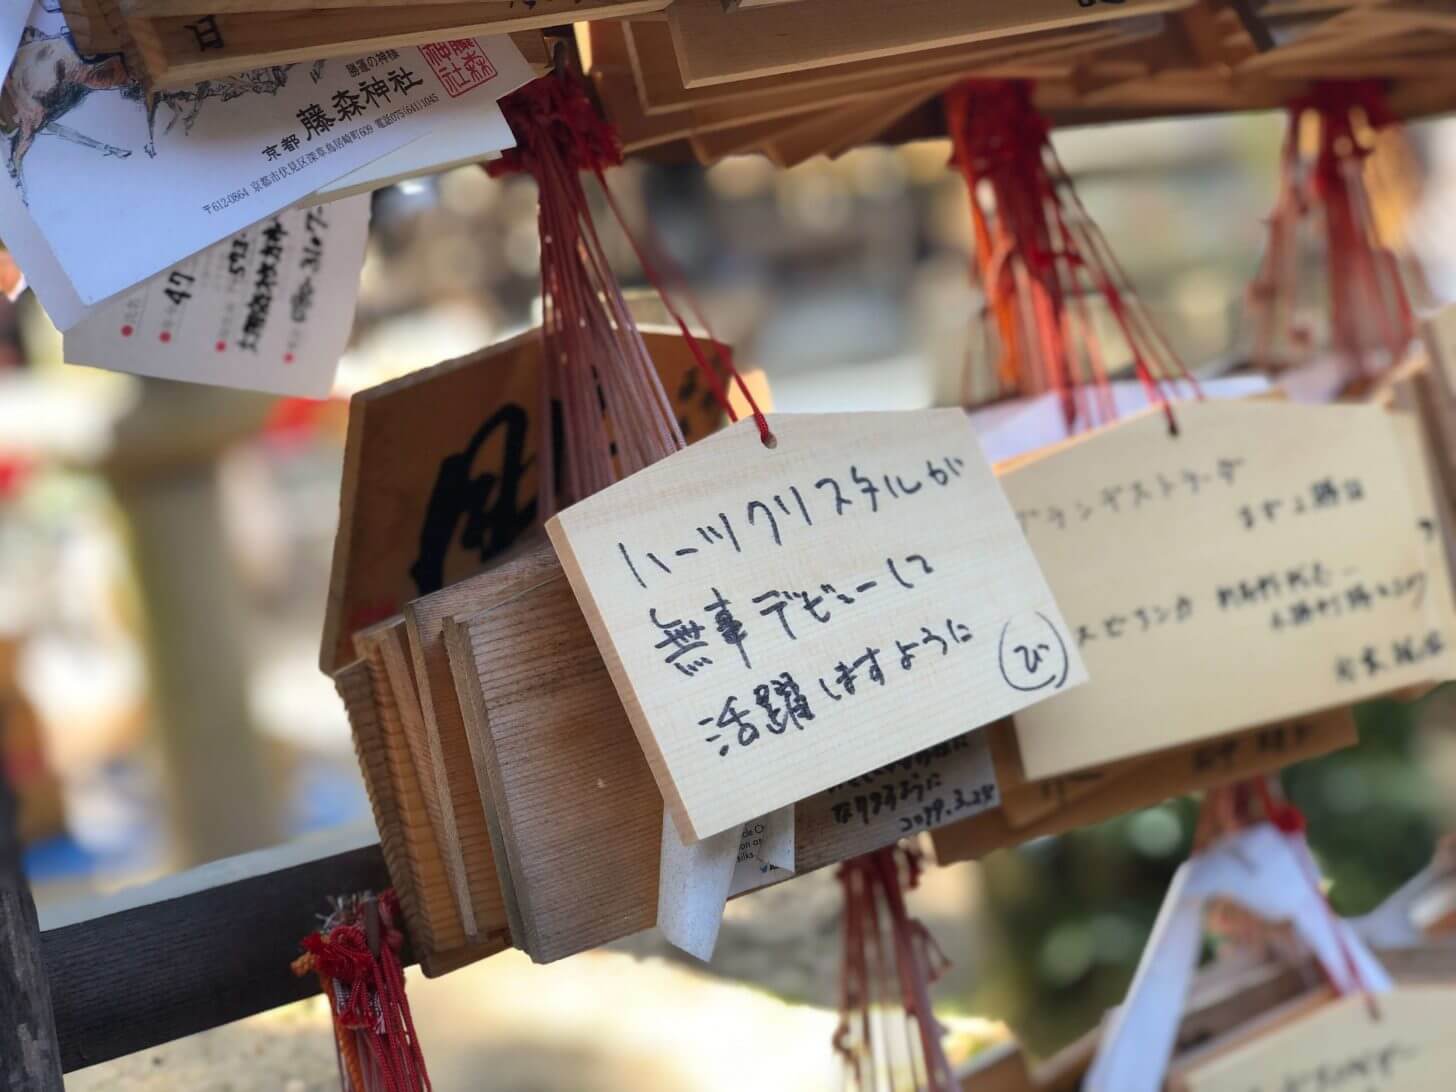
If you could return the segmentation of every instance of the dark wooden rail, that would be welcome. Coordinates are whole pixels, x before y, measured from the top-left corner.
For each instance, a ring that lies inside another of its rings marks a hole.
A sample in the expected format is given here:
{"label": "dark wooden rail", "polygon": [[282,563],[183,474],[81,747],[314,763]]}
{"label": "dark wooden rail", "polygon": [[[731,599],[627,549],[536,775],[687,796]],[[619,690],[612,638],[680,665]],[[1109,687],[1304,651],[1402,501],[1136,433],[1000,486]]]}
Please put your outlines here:
{"label": "dark wooden rail", "polygon": [[[315,978],[295,978],[289,967],[300,938],[317,927],[332,895],[388,888],[389,880],[379,845],[370,844],[312,857],[295,845],[232,858],[125,893],[110,902],[123,905],[109,913],[102,899],[96,915],[43,930],[40,947],[51,994],[63,1068],[67,1072],[150,1047],[306,997],[318,991]],[[0,1057],[0,1089],[6,1089],[7,1059]]]}

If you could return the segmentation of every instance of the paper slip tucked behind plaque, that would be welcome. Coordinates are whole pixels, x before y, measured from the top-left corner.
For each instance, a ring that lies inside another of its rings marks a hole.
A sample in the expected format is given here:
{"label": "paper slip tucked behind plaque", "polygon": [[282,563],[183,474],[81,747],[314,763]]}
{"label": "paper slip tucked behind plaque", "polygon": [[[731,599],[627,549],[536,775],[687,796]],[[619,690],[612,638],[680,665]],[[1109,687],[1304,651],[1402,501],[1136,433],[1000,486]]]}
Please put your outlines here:
{"label": "paper slip tucked behind plaque", "polygon": [[[36,4],[5,86],[19,126],[8,148],[8,178],[0,187],[0,230],[57,326],[71,325],[75,303],[92,306],[414,140],[456,117],[487,108],[515,86],[498,75],[504,68],[526,80],[531,73],[508,38],[482,40],[472,83],[458,84],[439,60],[418,47],[403,48],[394,59],[334,60],[259,69],[156,95],[149,109],[140,85],[130,79],[119,54],[87,59],[76,54],[61,17]],[[33,262],[36,242],[48,249],[65,275],[59,285],[42,257]]]}
{"label": "paper slip tucked behind plaque", "polygon": [[707,837],[1083,682],[1085,674],[1055,602],[960,409],[908,412],[771,416],[777,447],[764,447],[751,420],[741,422],[565,510],[547,526],[675,822],[688,840]]}
{"label": "paper slip tucked behind plaque", "polygon": [[91,310],[64,338],[65,360],[150,376],[319,398],[329,395],[337,365],[350,334],[368,230],[370,199],[364,194],[324,206],[285,210]]}
{"label": "paper slip tucked behind plaque", "polygon": [[1397,421],[1381,408],[1353,405],[1317,406],[1253,401],[1181,404],[1176,438],[1156,411],[1109,428],[1019,466],[1001,477],[1095,681],[1016,715],[1017,736],[1027,777],[1040,779],[1452,676],[1455,633],[1441,560],[1424,540],[1418,523],[1429,515],[1426,493],[1416,502]]}
{"label": "paper slip tucked behind plaque", "polygon": [[1178,1092],[1314,1092],[1318,1090],[1361,1092],[1449,1092],[1456,1072],[1456,1041],[1450,1030],[1456,1017],[1456,987],[1432,985],[1402,985],[1378,998],[1378,1017],[1373,1016],[1367,999],[1360,992],[1328,1003],[1300,1020],[1278,1027],[1185,1073],[1176,1086]]}

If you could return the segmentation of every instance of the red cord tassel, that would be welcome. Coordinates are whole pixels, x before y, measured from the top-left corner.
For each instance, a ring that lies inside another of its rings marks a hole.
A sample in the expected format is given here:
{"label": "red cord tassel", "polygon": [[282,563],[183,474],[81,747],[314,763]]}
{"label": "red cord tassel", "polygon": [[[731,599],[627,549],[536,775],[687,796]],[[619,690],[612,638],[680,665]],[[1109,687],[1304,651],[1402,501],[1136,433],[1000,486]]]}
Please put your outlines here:
{"label": "red cord tassel", "polygon": [[1109,386],[1109,363],[1088,302],[1098,297],[1122,334],[1135,373],[1153,402],[1162,405],[1173,427],[1166,385],[1188,377],[1175,352],[1147,315],[1104,238],[1083,207],[1050,142],[1047,120],[1035,109],[1028,81],[970,81],[947,92],[945,102],[954,162],[966,182],[975,236],[975,272],[986,296],[999,342],[998,381],[1002,395],[1031,395],[1053,390],[1059,394],[1068,431],[1110,421],[1116,414]]}
{"label": "red cord tassel", "polygon": [[833,1045],[845,1064],[845,1086],[860,1092],[912,1087],[921,1092],[951,1092],[957,1087],[941,1043],[942,1029],[933,1016],[928,986],[941,975],[949,963],[923,925],[908,915],[903,893],[916,887],[921,869],[920,855],[905,847],[891,847],[844,862],[838,873],[845,895],[840,1015]]}
{"label": "red cord tassel", "polygon": [[[1313,350],[1313,337],[1297,320],[1300,229],[1317,216],[1323,231],[1331,343],[1351,382],[1368,381],[1398,363],[1416,333],[1415,318],[1397,258],[1379,243],[1364,171],[1378,132],[1394,124],[1379,85],[1369,80],[1318,84],[1308,97],[1291,104],[1281,163],[1280,191],[1269,221],[1266,254],[1247,295],[1254,324],[1254,362],[1268,370],[1299,362]],[[1308,118],[1318,126],[1318,139],[1313,158],[1301,154],[1301,129]]]}
{"label": "red cord tassel", "polygon": [[[699,340],[674,308],[656,270],[669,266],[658,251],[634,238],[605,180],[605,170],[622,162],[620,141],[591,98],[581,77],[569,71],[535,79],[499,102],[517,140],[517,147],[486,166],[492,176],[527,172],[538,185],[545,354],[541,399],[542,420],[553,420],[551,405],[560,404],[567,460],[560,476],[566,496],[554,495],[558,477],[551,448],[544,444],[539,456],[543,515],[582,498],[684,446],[675,415],[625,300],[593,222],[580,173],[594,174],[646,275],[661,296],[720,405],[733,417],[724,382],[737,380],[752,407],[761,435],[769,442],[768,425],[728,358]],[[616,452],[616,463],[593,455],[607,450]],[[698,312],[700,329],[708,329]]]}
{"label": "red cord tassel", "polygon": [[344,901],[323,929],[300,941],[306,954],[293,962],[295,975],[317,974],[333,1018],[345,1092],[430,1092],[431,1087],[406,996],[403,970],[397,953],[403,944],[398,901],[392,889],[377,898],[367,896]]}

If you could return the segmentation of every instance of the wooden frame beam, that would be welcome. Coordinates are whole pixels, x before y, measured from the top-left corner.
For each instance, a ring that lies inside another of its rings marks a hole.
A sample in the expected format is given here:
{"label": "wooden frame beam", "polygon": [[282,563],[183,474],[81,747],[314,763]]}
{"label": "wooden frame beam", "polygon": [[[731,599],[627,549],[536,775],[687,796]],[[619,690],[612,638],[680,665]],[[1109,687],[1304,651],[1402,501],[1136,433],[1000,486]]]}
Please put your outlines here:
{"label": "wooden frame beam", "polygon": [[[41,932],[41,952],[50,987],[63,1070],[68,1072],[142,1050],[310,996],[319,990],[316,977],[297,978],[289,968],[301,938],[318,927],[331,895],[387,889],[390,882],[380,847],[370,834],[304,841],[220,861],[80,906],[80,912],[63,910],[41,915],[55,924]],[[401,955],[406,965],[414,960],[407,951]]]}

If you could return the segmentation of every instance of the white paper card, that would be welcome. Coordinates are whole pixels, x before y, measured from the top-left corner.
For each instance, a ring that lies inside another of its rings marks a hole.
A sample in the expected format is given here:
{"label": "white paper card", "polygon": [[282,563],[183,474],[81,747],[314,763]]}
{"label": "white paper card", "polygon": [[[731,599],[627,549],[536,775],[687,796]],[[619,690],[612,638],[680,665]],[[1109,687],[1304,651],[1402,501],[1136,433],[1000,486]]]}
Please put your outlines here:
{"label": "white paper card", "polygon": [[136,374],[317,398],[327,397],[352,325],[369,223],[370,197],[363,194],[323,206],[286,210],[213,246],[90,311],[64,338],[65,360]]}
{"label": "white paper card", "polygon": [[746,824],[741,829],[738,851],[729,893],[730,897],[748,892],[792,876],[795,869],[795,806],[787,806]]}
{"label": "white paper card", "polygon": [[666,939],[677,948],[705,962],[712,956],[735,869],[739,846],[739,829],[733,828],[688,845],[683,841],[670,815],[665,813],[661,840],[659,894],[657,924]]}
{"label": "white paper card", "polygon": [[29,264],[10,236],[23,232],[25,209],[84,305],[96,304],[424,135],[452,116],[491,105],[510,88],[498,76],[502,66],[517,71],[520,57],[507,37],[472,43],[483,56],[465,79],[453,75],[454,58],[411,47],[371,68],[366,61],[329,60],[260,69],[158,95],[150,111],[118,56],[86,60],[77,55],[60,16],[36,3],[4,90],[22,121],[8,151],[9,182],[0,186],[13,199],[0,204],[0,228],[48,311],[53,284]]}

